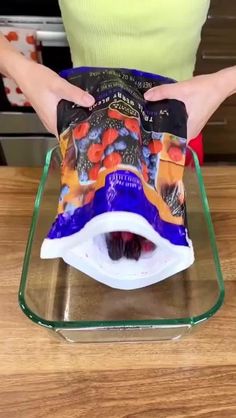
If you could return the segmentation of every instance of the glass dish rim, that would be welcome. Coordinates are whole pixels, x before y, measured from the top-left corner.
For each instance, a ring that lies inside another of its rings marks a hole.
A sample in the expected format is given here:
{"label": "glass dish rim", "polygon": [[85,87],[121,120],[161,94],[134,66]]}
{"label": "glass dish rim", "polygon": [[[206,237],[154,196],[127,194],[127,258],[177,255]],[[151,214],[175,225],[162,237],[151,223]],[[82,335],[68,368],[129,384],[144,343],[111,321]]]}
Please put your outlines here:
{"label": "glass dish rim", "polygon": [[188,145],[188,149],[192,156],[196,171],[204,214],[209,233],[209,237],[216,269],[217,282],[219,287],[219,295],[215,304],[208,310],[200,315],[180,318],[138,320],[88,321],[56,321],[48,320],[39,316],[30,309],[25,299],[25,292],[30,258],[34,236],[40,211],[41,200],[47,178],[52,157],[54,152],[59,149],[59,144],[47,152],[43,169],[34,204],[33,214],[24,257],[21,278],[18,295],[18,301],[21,309],[27,317],[37,324],[53,330],[75,330],[96,329],[149,328],[158,328],[185,327],[183,326],[192,327],[212,317],[220,308],[224,301],[225,291],[223,277],[215,238],[215,234],[204,184],[203,177],[197,155]]}

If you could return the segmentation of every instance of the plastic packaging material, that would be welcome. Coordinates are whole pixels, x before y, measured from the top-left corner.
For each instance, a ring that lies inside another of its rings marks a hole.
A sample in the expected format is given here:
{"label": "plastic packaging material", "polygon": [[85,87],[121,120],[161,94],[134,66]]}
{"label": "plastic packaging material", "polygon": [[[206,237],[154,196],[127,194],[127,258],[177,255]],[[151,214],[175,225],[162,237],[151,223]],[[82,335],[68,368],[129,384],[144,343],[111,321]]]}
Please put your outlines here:
{"label": "plastic packaging material", "polygon": [[186,154],[186,127],[187,117],[184,104],[175,100],[166,100],[153,103],[145,101],[143,95],[149,88],[174,81],[163,77],[134,70],[121,69],[87,68],[83,67],[64,71],[61,75],[72,83],[87,91],[95,97],[96,102],[89,110],[62,99],[58,106],[58,130],[60,137],[60,147],[63,160],[61,170],[61,188],[57,216],[41,247],[41,258],[63,257],[64,261],[95,279],[114,288],[125,289],[135,289],[155,283],[189,267],[194,261],[193,247],[188,235],[185,212],[185,194],[182,180]]}

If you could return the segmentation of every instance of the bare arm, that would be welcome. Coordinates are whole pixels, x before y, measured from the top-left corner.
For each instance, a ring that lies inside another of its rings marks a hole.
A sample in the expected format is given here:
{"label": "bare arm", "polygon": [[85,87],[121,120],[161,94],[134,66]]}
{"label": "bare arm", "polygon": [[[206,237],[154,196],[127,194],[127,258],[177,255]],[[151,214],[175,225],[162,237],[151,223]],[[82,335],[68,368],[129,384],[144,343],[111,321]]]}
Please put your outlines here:
{"label": "bare arm", "polygon": [[4,36],[0,33],[0,72],[4,75],[14,79],[16,78],[20,68],[26,64],[27,64],[29,60],[28,60],[19,53],[11,44],[11,43],[6,40]]}
{"label": "bare arm", "polygon": [[216,74],[218,75],[220,86],[221,84],[221,90],[226,92],[225,93],[226,97],[228,97],[236,93],[236,66],[233,66],[220,71],[217,73]]}

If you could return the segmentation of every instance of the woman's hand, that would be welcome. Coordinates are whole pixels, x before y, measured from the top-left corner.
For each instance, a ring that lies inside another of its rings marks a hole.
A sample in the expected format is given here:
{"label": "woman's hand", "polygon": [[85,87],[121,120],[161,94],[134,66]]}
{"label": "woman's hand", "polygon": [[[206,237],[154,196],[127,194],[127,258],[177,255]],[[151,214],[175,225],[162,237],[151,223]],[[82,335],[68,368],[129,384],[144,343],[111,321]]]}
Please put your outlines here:
{"label": "woman's hand", "polygon": [[15,80],[30,103],[49,132],[57,136],[57,105],[60,100],[64,99],[86,107],[88,107],[94,104],[94,98],[86,92],[75,86],[74,86],[59,76],[54,72],[45,66],[29,61],[25,62],[21,71],[15,72]]}
{"label": "woman's hand", "polygon": [[146,92],[144,96],[147,101],[156,101],[164,99],[176,99],[185,103],[188,116],[187,132],[188,140],[196,137],[204,127],[212,115],[224,100],[231,94],[233,94],[236,88],[236,66],[213,74],[197,76],[187,81],[155,87]]}
{"label": "woman's hand", "polygon": [[64,80],[53,71],[46,67],[33,61],[27,59],[18,52],[5,38],[0,31],[0,73],[12,78],[20,88],[28,100],[35,110],[48,131],[57,136],[57,105],[60,100],[64,99],[86,107],[92,106],[95,101],[93,97],[86,92]]}

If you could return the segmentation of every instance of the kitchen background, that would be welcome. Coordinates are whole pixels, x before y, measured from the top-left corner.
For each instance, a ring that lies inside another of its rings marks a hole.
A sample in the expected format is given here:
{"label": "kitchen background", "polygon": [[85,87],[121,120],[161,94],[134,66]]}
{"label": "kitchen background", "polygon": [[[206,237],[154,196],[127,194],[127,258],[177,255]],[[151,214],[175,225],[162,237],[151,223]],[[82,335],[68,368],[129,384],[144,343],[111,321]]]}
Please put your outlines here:
{"label": "kitchen background", "polygon": [[[0,76],[0,165],[25,166],[43,166],[46,151],[56,144],[56,139],[46,131],[31,107],[24,106],[20,107],[10,104],[7,98],[2,78]],[[37,32],[37,38],[41,45],[42,62],[47,66],[58,72],[63,69],[71,66],[70,55],[61,19],[57,0],[8,0],[0,5],[0,26],[33,27]],[[203,29],[202,40],[198,53],[195,74],[210,73],[232,65],[236,65],[236,2],[232,0],[211,0],[211,5],[206,23]],[[204,131],[205,157],[206,162],[236,162],[236,94],[226,101],[217,111],[207,125]]]}

